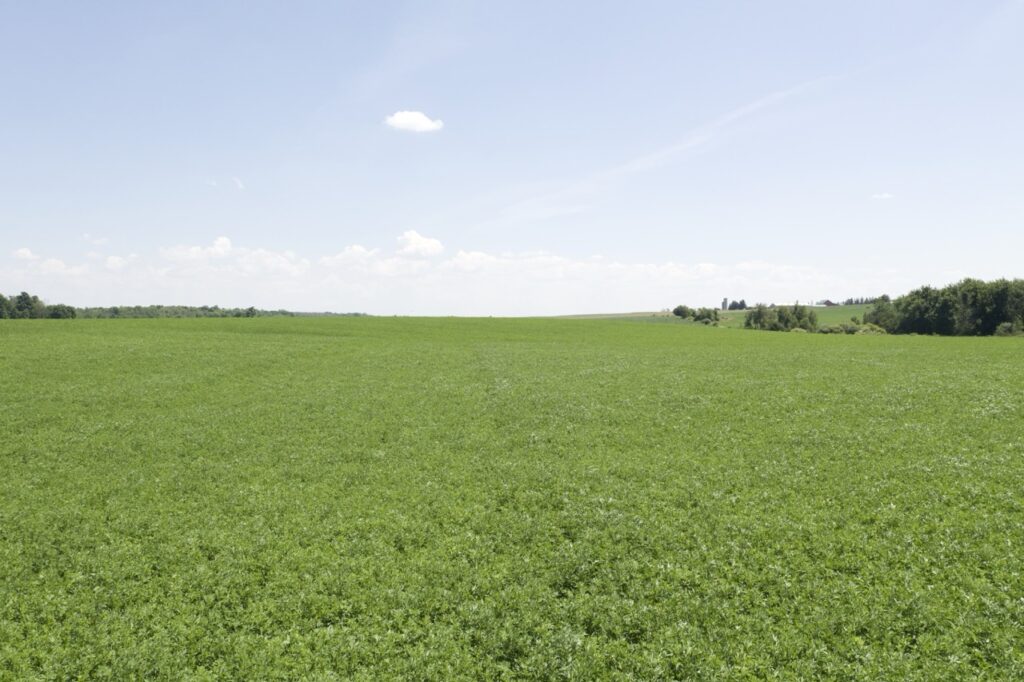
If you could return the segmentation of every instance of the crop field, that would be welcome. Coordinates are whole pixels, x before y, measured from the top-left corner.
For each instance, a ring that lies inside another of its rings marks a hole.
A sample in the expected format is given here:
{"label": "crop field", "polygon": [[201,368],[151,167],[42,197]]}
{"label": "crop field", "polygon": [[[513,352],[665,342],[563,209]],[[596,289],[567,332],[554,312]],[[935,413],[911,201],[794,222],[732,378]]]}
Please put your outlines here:
{"label": "crop field", "polygon": [[337,318],[4,321],[0,330],[0,679],[637,679],[1024,679],[1024,344],[1020,339],[801,335],[622,320]]}

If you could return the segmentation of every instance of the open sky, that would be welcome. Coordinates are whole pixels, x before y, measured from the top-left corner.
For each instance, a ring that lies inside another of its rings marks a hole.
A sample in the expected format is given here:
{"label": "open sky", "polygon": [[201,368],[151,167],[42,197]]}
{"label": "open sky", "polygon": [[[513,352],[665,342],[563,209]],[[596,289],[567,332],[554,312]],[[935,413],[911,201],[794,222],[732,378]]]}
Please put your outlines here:
{"label": "open sky", "polygon": [[723,298],[781,302],[902,293],[921,284],[1024,275],[1024,1],[860,0],[855,1],[587,2],[57,2],[0,1],[0,292],[35,292],[47,301],[86,305],[166,303],[406,314],[508,315],[605,312],[716,304]]}

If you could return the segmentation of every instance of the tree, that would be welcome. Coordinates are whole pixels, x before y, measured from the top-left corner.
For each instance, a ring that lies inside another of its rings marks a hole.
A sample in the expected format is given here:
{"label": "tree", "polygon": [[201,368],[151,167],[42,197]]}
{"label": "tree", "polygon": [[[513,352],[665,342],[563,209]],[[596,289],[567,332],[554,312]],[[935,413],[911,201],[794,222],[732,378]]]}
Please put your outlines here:
{"label": "tree", "polygon": [[77,315],[75,308],[64,304],[56,304],[47,307],[47,317],[53,319],[74,319]]}
{"label": "tree", "polygon": [[790,331],[794,329],[800,329],[810,332],[817,330],[818,324],[816,313],[807,306],[801,305],[771,307],[759,303],[755,308],[749,311],[745,317],[744,326],[750,329],[757,329],[771,331]]}
{"label": "tree", "polygon": [[957,283],[938,289],[926,286],[914,290],[892,302],[886,295],[874,300],[872,307],[864,316],[865,323],[873,323],[892,333],[905,333],[951,335],[993,335],[1007,323],[1024,325],[1024,280],[997,280],[989,283],[976,279],[964,279]]}
{"label": "tree", "polygon": [[864,313],[863,318],[864,322],[876,325],[891,333],[897,331],[899,318],[897,312],[888,295],[881,295],[868,311]]}
{"label": "tree", "polygon": [[14,311],[13,304],[6,296],[0,294],[0,319],[6,319],[11,317]]}
{"label": "tree", "polygon": [[683,319],[692,318],[694,315],[694,310],[684,305],[678,305],[673,309],[672,314]]}
{"label": "tree", "polygon": [[32,318],[36,319],[45,317],[45,304],[36,296],[23,291],[14,298],[14,310],[15,314],[11,317],[16,317],[22,319]]}
{"label": "tree", "polygon": [[694,313],[693,317],[695,322],[701,322],[705,324],[717,324],[720,318],[718,309],[708,308],[698,308]]}

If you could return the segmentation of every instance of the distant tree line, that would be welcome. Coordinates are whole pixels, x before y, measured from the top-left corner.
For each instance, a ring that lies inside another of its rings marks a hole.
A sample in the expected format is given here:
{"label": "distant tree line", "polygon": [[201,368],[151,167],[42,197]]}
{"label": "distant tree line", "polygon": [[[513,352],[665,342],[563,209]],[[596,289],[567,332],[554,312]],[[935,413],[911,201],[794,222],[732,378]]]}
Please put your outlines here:
{"label": "distant tree line", "polygon": [[678,305],[672,310],[672,314],[684,320],[690,320],[708,325],[717,324],[720,318],[718,309],[701,307],[695,309],[684,305]]}
{"label": "distant tree line", "polygon": [[970,278],[942,288],[922,287],[892,301],[888,296],[881,296],[864,315],[864,321],[877,325],[890,333],[975,336],[1024,334],[1024,280],[1018,279],[1010,280],[1002,279],[989,282]]}
{"label": "distant tree line", "polygon": [[166,305],[150,305],[146,306],[120,306],[79,308],[79,317],[95,319],[100,318],[106,319],[115,318],[209,318],[275,316],[291,316],[295,314],[284,310],[271,311],[258,309],[254,307],[242,308],[222,308],[218,306],[188,306]]}
{"label": "distant tree line", "polygon": [[858,298],[848,298],[841,302],[835,302],[829,299],[824,299],[816,302],[815,305],[830,307],[846,306],[871,304],[878,300],[878,297],[860,297]]}
{"label": "distant tree line", "polygon": [[164,305],[94,307],[77,308],[63,304],[46,304],[37,296],[24,292],[8,298],[0,294],[0,319],[87,318],[208,318],[286,316],[364,316],[364,313],[296,312],[284,310],[264,310],[253,307],[243,308],[222,308],[218,306],[186,306]]}
{"label": "distant tree line", "polygon": [[147,306],[121,306],[78,308],[79,316],[85,318],[203,318],[286,317],[353,317],[366,316],[366,313],[300,312],[281,309],[275,310],[258,309],[254,307],[242,308],[222,308],[218,306],[195,306],[149,305]]}
{"label": "distant tree line", "polygon": [[727,308],[729,311],[744,310],[748,308],[746,301],[742,299],[738,301],[732,301],[728,303]]}
{"label": "distant tree line", "polygon": [[9,298],[0,293],[0,319],[45,319],[76,318],[76,308],[62,304],[47,305],[37,296],[24,291]]}

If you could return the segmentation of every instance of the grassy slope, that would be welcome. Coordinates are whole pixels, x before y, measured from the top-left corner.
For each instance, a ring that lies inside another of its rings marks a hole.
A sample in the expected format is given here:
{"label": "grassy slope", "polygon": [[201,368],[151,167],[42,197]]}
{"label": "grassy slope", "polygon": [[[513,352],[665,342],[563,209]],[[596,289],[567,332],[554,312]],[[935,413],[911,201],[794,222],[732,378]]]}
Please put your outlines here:
{"label": "grassy slope", "polygon": [[[863,318],[863,314],[872,306],[868,305],[852,305],[848,306],[820,307],[813,308],[818,318],[819,326],[826,326],[850,321],[851,317]],[[721,311],[722,320],[720,326],[739,328],[743,327],[746,311]]]}
{"label": "grassy slope", "polygon": [[[850,321],[851,317],[863,318],[863,314],[872,306],[869,305],[849,305],[851,306],[813,307],[821,327]],[[633,321],[656,322],[683,322],[669,313],[663,312],[634,312],[630,313],[616,313],[562,316],[557,319],[578,319],[607,320],[628,319]],[[719,326],[730,328],[743,328],[746,311],[719,311],[721,318]]]}
{"label": "grassy slope", "polygon": [[794,335],[618,321],[528,320],[282,319],[241,320],[16,321],[0,323],[0,678],[108,677],[474,679],[628,676],[649,679],[784,675],[809,678],[926,679],[1024,676],[1024,526],[1024,366],[1019,339]]}

